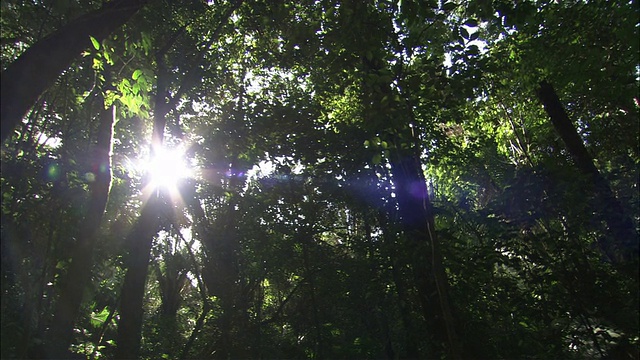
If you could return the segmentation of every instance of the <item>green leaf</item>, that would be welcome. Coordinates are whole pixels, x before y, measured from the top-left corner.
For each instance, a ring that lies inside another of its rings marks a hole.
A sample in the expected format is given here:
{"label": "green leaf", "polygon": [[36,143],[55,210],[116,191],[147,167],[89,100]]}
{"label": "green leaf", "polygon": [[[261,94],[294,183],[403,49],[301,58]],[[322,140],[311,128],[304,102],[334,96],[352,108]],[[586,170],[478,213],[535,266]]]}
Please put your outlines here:
{"label": "green leaf", "polygon": [[90,39],[92,43],[94,48],[97,50],[101,49],[100,48],[100,44],[97,39],[92,36],[90,36]]}
{"label": "green leaf", "polygon": [[109,310],[106,306],[100,313],[92,313],[91,316],[90,320],[91,324],[95,327],[97,327],[103,324],[106,320],[109,314]]}
{"label": "green leaf", "polygon": [[132,77],[133,80],[137,80],[142,74],[142,70],[140,69],[138,69],[133,72]]}
{"label": "green leaf", "polygon": [[369,61],[371,61],[373,59],[373,55],[372,51],[368,50],[365,55],[366,59]]}
{"label": "green leaf", "polygon": [[[478,55],[480,52],[478,46],[474,45],[472,45],[468,47],[467,52],[468,55]],[[477,33],[475,33],[471,35],[471,40],[475,40],[474,39],[473,35]],[[477,39],[477,36],[476,37]]]}
{"label": "green leaf", "polygon": [[382,155],[380,154],[375,154],[372,159],[372,163],[375,165],[379,165],[382,161]]}
{"label": "green leaf", "polygon": [[529,327],[528,324],[523,321],[522,321],[518,323],[520,324],[518,325],[520,325],[525,328],[528,328]]}
{"label": "green leaf", "polygon": [[110,65],[114,65],[114,63],[111,57],[107,51],[104,51],[104,58],[106,62]]}
{"label": "green leaf", "polygon": [[100,59],[94,58],[92,67],[94,70],[98,70],[102,69],[102,61]]}

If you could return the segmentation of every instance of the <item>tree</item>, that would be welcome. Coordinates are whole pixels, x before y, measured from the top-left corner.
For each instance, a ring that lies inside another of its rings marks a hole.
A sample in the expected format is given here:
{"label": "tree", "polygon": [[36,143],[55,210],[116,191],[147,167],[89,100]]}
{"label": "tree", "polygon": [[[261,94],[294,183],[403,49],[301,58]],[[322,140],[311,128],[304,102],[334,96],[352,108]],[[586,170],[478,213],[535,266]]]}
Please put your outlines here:
{"label": "tree", "polygon": [[66,70],[83,49],[89,47],[92,41],[100,42],[116,29],[121,26],[141,8],[145,5],[148,1],[131,0],[133,1],[116,1],[107,3],[100,9],[87,14],[78,18],[31,46],[17,59],[8,66],[2,72],[1,86],[3,95],[0,116],[2,123],[0,140],[3,142],[12,135],[13,131],[41,94],[54,83],[62,71]]}
{"label": "tree", "polygon": [[78,240],[72,250],[71,263],[63,283],[53,320],[49,333],[47,356],[51,358],[63,358],[68,356],[68,349],[71,342],[74,322],[80,307],[84,290],[91,277],[94,248],[97,241],[97,233],[100,227],[108,199],[112,177],[112,164],[111,157],[112,153],[113,133],[116,112],[114,107],[107,107],[101,94],[102,102],[99,115],[100,119],[94,157],[94,177],[91,183],[91,193],[87,207],[87,212],[80,226]]}
{"label": "tree", "polygon": [[[155,235],[159,232],[159,227],[169,219],[173,200],[166,189],[157,189],[149,188],[143,183],[143,190],[148,192],[143,196],[146,200],[136,224],[126,239],[126,244],[130,246],[127,261],[127,273],[124,279],[120,311],[121,317],[118,329],[118,348],[115,356],[121,358],[137,358],[139,353],[143,310],[143,300],[152,244]],[[155,55],[157,68],[157,75],[153,125],[151,144],[151,154],[152,158],[164,145],[164,136],[167,119],[167,115],[176,105],[183,93],[192,83],[200,65],[197,58],[195,63],[188,64],[187,74],[179,85],[177,93],[172,97],[169,93],[169,88],[171,84],[169,80],[170,74],[165,61],[165,57],[182,31],[180,28],[165,44],[158,48]],[[217,29],[211,36],[211,40],[206,43],[199,55],[205,53],[235,10],[243,1],[238,1],[228,6],[224,11]]]}
{"label": "tree", "polygon": [[538,96],[545,107],[554,127],[565,143],[578,168],[586,175],[591,177],[598,201],[602,207],[599,211],[611,232],[614,240],[603,240],[601,246],[606,256],[613,262],[632,261],[638,257],[638,237],[631,220],[625,213],[622,206],[608,184],[594,164],[592,158],[588,153],[551,84],[542,81],[538,90]]}
{"label": "tree", "polygon": [[[84,50],[29,107],[2,145],[2,356],[9,358],[75,357],[100,358],[400,358],[637,358],[638,260],[624,250],[637,233],[639,140],[637,10],[634,2],[598,2],[411,1],[193,1],[184,3],[163,0],[141,8],[123,30],[84,40]],[[69,2],[18,4],[8,0],[1,8],[14,16],[2,18],[2,61],[9,65],[43,36],[98,5]],[[159,171],[144,171],[148,157],[179,148],[187,170],[164,159],[165,172],[189,174],[175,185],[154,189]],[[106,139],[107,110],[116,107],[111,146],[111,189],[93,166],[108,160],[103,152],[95,153],[97,139]]]}
{"label": "tree", "polygon": [[[145,202],[138,219],[125,241],[128,247],[126,266],[127,270],[122,287],[120,309],[121,318],[118,327],[117,349],[116,356],[120,358],[137,358],[139,354],[143,309],[143,300],[153,239],[160,229],[162,222],[166,222],[166,216],[171,207],[171,198],[165,189],[156,189],[148,186],[148,174],[144,174],[147,178],[143,180],[143,198]],[[155,54],[158,68],[151,147],[152,156],[163,147],[166,120],[166,116],[170,109],[167,105],[167,74],[164,65],[164,50]]]}

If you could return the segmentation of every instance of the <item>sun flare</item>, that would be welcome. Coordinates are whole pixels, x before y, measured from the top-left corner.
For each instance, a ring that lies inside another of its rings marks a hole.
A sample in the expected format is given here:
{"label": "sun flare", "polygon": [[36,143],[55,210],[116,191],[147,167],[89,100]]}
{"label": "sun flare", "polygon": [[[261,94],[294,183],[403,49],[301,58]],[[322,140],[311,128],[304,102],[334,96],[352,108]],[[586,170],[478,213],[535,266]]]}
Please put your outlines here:
{"label": "sun flare", "polygon": [[155,154],[145,166],[149,176],[149,186],[155,189],[163,189],[171,191],[176,190],[180,181],[193,175],[192,171],[188,165],[185,156],[185,152],[183,148],[168,149],[163,147],[155,150]]}

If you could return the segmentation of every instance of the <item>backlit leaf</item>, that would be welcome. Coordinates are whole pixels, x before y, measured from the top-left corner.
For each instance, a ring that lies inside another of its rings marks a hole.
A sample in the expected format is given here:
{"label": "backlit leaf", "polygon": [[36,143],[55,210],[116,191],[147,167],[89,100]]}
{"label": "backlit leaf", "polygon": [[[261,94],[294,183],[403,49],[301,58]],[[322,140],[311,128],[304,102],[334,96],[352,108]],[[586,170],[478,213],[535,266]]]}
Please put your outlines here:
{"label": "backlit leaf", "polygon": [[470,35],[467,29],[463,27],[460,27],[460,34],[464,39],[469,40],[470,36]]}
{"label": "backlit leaf", "polygon": [[133,72],[132,77],[133,80],[137,80],[141,75],[142,74],[142,70],[138,69]]}
{"label": "backlit leaf", "polygon": [[97,50],[101,49],[100,48],[100,44],[97,39],[91,36],[90,35],[90,39],[92,43],[94,48]]}

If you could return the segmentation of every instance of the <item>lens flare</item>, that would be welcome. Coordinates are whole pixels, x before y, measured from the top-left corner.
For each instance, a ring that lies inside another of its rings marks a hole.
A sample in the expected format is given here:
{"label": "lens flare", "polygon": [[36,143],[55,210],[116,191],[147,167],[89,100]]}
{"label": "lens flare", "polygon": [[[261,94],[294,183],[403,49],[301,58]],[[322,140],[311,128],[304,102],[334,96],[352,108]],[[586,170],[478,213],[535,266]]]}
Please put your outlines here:
{"label": "lens flare", "polygon": [[154,155],[147,165],[147,170],[150,181],[149,185],[154,189],[163,189],[172,191],[176,190],[181,180],[193,176],[192,171],[188,165],[184,149],[180,148],[172,149],[160,148],[155,150]]}

